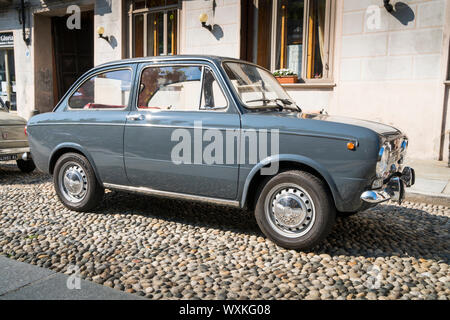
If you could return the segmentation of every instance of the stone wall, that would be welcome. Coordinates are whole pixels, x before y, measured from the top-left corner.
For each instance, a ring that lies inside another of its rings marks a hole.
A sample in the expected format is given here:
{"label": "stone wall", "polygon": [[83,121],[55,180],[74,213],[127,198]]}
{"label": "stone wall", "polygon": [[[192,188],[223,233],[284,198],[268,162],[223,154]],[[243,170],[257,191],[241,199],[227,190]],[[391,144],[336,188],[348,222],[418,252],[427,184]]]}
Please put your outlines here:
{"label": "stone wall", "polygon": [[341,34],[336,35],[340,46],[336,54],[336,86],[334,99],[330,101],[330,112],[378,121],[393,125],[403,130],[410,137],[410,156],[415,158],[430,159],[437,159],[439,155],[444,91],[442,72],[443,61],[448,53],[444,49],[444,25],[448,3],[443,0],[390,1],[394,6],[394,13],[389,13],[382,5],[382,1],[368,0],[344,0],[341,13]]}
{"label": "stone wall", "polygon": [[[180,54],[204,54],[225,56],[239,58],[240,24],[240,0],[215,0],[216,6],[214,9],[212,0],[192,0],[192,1],[182,1],[181,20],[181,34],[180,45],[181,47]],[[199,17],[201,13],[206,13],[209,17],[207,23],[213,26],[212,32],[202,27]]]}

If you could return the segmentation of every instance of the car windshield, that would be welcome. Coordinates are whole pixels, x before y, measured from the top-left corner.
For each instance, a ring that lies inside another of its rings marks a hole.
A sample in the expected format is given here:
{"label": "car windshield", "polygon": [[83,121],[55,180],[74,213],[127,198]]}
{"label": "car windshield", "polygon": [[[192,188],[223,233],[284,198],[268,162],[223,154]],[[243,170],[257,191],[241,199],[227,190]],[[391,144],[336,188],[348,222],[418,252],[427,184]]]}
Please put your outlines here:
{"label": "car windshield", "polygon": [[254,65],[250,64],[235,62],[224,62],[224,68],[237,94],[244,105],[248,109],[263,109],[268,108],[287,109],[300,111],[300,109],[284,90],[272,74],[264,69]]}

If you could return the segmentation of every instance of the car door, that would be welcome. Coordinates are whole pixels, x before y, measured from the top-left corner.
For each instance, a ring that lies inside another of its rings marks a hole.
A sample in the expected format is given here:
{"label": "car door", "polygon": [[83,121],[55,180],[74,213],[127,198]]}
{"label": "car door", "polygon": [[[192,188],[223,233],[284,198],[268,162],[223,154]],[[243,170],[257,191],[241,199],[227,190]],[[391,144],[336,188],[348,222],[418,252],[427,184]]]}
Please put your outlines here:
{"label": "car door", "polygon": [[134,77],[134,65],[129,66],[109,67],[95,71],[90,75],[78,86],[73,89],[66,99],[65,109],[61,112],[55,112],[52,127],[52,134],[48,136],[48,145],[56,147],[62,144],[67,147],[80,146],[93,163],[97,170],[103,183],[123,184],[127,182],[124,166],[123,153],[123,140],[126,117],[130,111],[129,105],[132,81]]}
{"label": "car door", "polygon": [[[237,142],[233,146],[229,146],[228,161],[225,157],[225,141],[227,133],[236,137],[236,142],[240,131],[240,115],[225,92],[222,80],[217,76],[212,65],[193,63],[182,63],[174,65],[159,65],[143,64],[139,67],[140,71],[139,84],[134,109],[128,117],[125,128],[124,149],[125,166],[128,179],[132,186],[149,188],[164,191],[225,199],[235,199],[237,195],[238,169],[238,153]],[[214,141],[216,148],[210,146]]]}

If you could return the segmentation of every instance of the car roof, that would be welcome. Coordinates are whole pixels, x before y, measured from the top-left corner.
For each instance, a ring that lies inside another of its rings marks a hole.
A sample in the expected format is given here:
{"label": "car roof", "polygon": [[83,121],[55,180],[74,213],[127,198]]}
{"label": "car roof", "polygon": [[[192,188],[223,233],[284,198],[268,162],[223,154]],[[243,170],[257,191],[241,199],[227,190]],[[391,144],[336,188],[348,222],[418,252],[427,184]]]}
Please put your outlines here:
{"label": "car roof", "polygon": [[219,64],[224,60],[229,61],[244,62],[249,63],[235,58],[210,55],[169,55],[167,56],[152,56],[146,57],[125,59],[108,62],[97,66],[98,67],[104,67],[117,65],[124,64],[138,63],[149,62],[161,62],[168,61],[172,62],[181,61],[196,61],[194,60],[203,61],[208,61],[212,63]]}

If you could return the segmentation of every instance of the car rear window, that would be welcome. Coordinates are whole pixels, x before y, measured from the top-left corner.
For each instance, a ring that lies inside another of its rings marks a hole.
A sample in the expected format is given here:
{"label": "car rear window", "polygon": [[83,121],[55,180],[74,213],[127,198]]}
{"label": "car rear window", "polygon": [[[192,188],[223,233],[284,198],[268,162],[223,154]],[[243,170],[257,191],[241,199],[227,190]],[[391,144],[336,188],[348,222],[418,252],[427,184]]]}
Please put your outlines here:
{"label": "car rear window", "polygon": [[123,69],[121,70],[106,71],[95,75],[88,79],[79,87],[77,91],[73,93],[68,102],[69,109],[83,109],[87,110],[98,109],[115,110],[127,108],[129,100],[131,84],[131,79],[132,73],[130,69]]}

